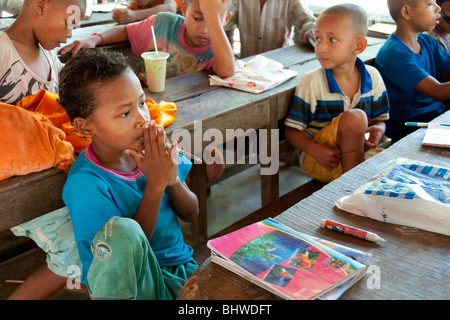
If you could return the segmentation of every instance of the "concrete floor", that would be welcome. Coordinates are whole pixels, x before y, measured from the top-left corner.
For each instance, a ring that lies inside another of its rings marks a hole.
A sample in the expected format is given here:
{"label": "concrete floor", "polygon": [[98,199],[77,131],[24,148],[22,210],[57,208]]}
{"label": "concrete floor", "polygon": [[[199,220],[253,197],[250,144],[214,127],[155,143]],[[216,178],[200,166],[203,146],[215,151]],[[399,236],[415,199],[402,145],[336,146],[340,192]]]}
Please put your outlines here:
{"label": "concrete floor", "polygon": [[[211,187],[211,192],[207,202],[208,220],[208,238],[255,211],[261,208],[260,166],[254,166]],[[294,166],[286,166],[280,166],[279,177],[279,197],[297,188],[301,185],[311,180],[311,178],[305,175],[303,171],[298,165]],[[190,225],[182,222],[180,222],[182,229],[186,234],[190,234]]]}

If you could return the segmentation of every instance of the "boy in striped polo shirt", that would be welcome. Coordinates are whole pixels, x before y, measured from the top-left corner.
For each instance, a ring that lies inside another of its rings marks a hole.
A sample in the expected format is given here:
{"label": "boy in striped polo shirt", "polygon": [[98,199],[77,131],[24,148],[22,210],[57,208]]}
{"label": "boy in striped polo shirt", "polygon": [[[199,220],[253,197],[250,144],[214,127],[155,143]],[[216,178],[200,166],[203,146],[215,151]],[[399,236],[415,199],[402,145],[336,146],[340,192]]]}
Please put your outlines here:
{"label": "boy in striped polo shirt", "polygon": [[[304,75],[297,87],[292,104],[286,119],[286,138],[293,146],[301,151],[300,163],[307,174],[323,182],[329,182],[364,161],[364,154],[368,149],[377,147],[385,132],[385,122],[389,117],[389,104],[386,89],[381,76],[375,68],[366,65],[357,57],[367,47],[367,16],[363,9],[353,4],[343,4],[331,7],[323,11],[317,20],[315,32],[316,40],[315,53],[321,67]],[[369,133],[369,138],[365,139],[365,133]]]}

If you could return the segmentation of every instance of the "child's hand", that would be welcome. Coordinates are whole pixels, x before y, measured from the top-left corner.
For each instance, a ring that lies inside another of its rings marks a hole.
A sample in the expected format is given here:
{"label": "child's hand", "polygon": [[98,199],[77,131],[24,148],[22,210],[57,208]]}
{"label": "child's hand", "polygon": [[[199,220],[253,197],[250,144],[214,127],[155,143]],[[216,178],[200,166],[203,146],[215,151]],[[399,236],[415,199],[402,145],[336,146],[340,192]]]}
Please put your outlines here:
{"label": "child's hand", "polygon": [[160,126],[156,126],[155,122],[151,119],[150,123],[145,125],[144,132],[144,152],[140,154],[135,150],[129,149],[124,151],[131,156],[135,160],[138,167],[144,174],[153,187],[160,187],[164,189],[177,183],[177,163],[178,155],[176,141],[172,145],[170,149],[166,147],[167,138],[164,129]]}
{"label": "child's hand", "polygon": [[369,137],[366,141],[365,139],[364,147],[365,151],[366,151],[372,148],[376,148],[378,145],[384,133],[384,130],[378,126],[369,126],[366,132],[369,133]]}
{"label": "child's hand", "polygon": [[70,44],[66,46],[65,46],[58,50],[58,54],[59,54],[63,55],[67,53],[72,52],[72,56],[76,54],[79,51],[84,48],[94,48],[98,44],[98,40],[102,39],[98,36],[92,36],[92,37],[81,40],[77,40]]}
{"label": "child's hand", "polygon": [[341,160],[341,153],[340,149],[336,149],[328,147],[328,146],[316,143],[316,146],[314,147],[314,151],[310,153],[311,156],[315,158],[318,163],[326,169],[330,171],[337,167],[339,164]]}
{"label": "child's hand", "polygon": [[133,22],[137,20],[135,16],[136,16],[136,12],[127,8],[117,8],[119,9],[114,9],[112,13],[112,16],[115,21],[120,24]]}
{"label": "child's hand", "polygon": [[200,8],[202,12],[205,17],[216,16],[220,16],[223,11],[224,11],[229,0],[199,0]]}

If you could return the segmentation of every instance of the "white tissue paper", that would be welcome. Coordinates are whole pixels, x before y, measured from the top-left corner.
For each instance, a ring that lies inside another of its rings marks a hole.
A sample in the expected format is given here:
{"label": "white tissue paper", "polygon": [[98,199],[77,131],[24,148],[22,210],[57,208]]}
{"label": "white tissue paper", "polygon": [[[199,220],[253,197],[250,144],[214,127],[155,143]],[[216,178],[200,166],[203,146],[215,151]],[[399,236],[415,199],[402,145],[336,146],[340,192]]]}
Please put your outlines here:
{"label": "white tissue paper", "polygon": [[440,167],[418,161],[401,158],[397,158],[379,173],[375,175],[354,191],[352,195],[342,197],[335,203],[338,208],[358,215],[367,217],[384,222],[417,228],[450,236],[450,169]]}
{"label": "white tissue paper", "polygon": [[298,74],[297,71],[287,69],[283,69],[283,65],[278,62],[260,55],[258,55],[246,63],[241,60],[236,61],[235,75],[234,76],[223,79],[215,75],[210,75],[210,85],[215,86],[224,86],[252,93],[260,93],[273,88],[281,84],[294,77]]}

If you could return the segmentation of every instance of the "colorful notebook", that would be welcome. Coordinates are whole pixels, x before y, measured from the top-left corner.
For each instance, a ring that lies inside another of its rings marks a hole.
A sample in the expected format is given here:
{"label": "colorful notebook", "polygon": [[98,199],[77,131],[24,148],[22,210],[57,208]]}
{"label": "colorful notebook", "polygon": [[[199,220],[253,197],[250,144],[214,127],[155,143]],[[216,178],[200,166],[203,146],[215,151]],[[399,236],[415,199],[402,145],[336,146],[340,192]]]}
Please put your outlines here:
{"label": "colorful notebook", "polygon": [[[295,231],[271,219],[266,220],[253,224],[221,237],[209,241],[208,246],[212,252],[212,261],[279,296],[285,299],[301,300],[321,298],[328,299],[335,299],[339,296],[358,279],[364,275],[367,267],[366,263],[371,255],[328,242],[325,246],[324,241]],[[361,262],[355,261],[359,258],[353,259],[333,249],[333,246],[341,247],[341,251],[349,250],[354,253],[358,252]],[[332,290],[334,295],[325,295]],[[338,291],[334,290],[343,285]]]}

